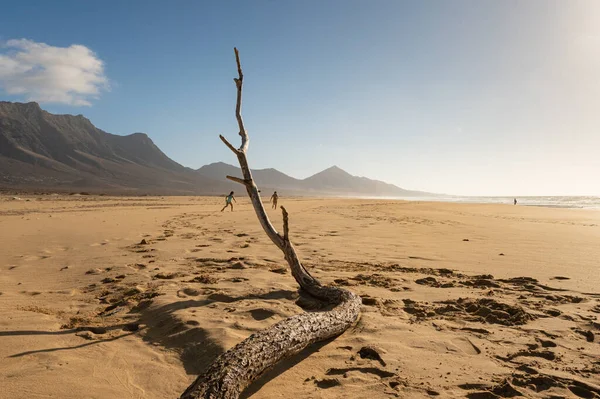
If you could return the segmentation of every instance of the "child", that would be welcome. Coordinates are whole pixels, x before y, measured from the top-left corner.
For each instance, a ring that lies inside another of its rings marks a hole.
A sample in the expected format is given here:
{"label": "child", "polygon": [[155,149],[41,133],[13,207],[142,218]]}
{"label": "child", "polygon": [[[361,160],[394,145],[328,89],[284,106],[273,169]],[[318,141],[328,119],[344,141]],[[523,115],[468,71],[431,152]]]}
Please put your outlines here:
{"label": "child", "polygon": [[227,207],[227,206],[231,206],[231,211],[233,211],[233,205],[232,201],[237,202],[234,197],[234,192],[232,191],[226,198],[226,203],[225,205],[221,210],[222,213]]}
{"label": "child", "polygon": [[270,203],[272,200],[272,208],[275,209],[277,208],[278,195],[276,191],[275,191],[270,200]]}

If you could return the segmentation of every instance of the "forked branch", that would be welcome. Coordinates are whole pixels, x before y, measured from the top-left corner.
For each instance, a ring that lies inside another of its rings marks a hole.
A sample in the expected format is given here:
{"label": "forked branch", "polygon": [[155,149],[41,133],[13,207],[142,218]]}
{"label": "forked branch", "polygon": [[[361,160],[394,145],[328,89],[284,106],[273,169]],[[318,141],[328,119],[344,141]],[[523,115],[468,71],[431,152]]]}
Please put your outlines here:
{"label": "forked branch", "polygon": [[283,320],[266,329],[253,334],[217,358],[207,370],[194,381],[182,395],[180,399],[237,399],[243,390],[263,373],[284,358],[294,355],[313,343],[327,339],[341,334],[357,320],[360,312],[361,300],[359,296],[342,288],[322,286],[302,265],[289,238],[288,214],[285,208],[281,207],[283,215],[283,235],[279,234],[270,221],[264,207],[257,187],[253,180],[246,156],[249,143],[249,138],[244,126],[241,111],[243,77],[238,50],[234,48],[239,78],[234,79],[237,90],[236,114],[241,140],[241,146],[238,150],[221,135],[221,140],[236,154],[242,171],[243,179],[227,176],[228,179],[244,184],[263,230],[275,245],[282,251],[296,281],[305,292],[320,300],[336,305],[332,310],[323,312],[302,313]]}

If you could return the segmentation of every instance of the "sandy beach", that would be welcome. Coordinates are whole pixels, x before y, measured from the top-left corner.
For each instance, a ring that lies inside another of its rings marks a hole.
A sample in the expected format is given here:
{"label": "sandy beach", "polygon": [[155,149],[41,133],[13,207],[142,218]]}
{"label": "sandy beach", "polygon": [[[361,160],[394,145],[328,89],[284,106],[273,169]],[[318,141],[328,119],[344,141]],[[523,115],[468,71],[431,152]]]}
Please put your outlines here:
{"label": "sandy beach", "polygon": [[[338,199],[282,199],[290,215],[290,236],[306,267],[324,283],[344,286],[363,297],[362,316],[356,325],[335,339],[317,344],[272,369],[243,394],[247,398],[485,398],[521,396],[535,398],[600,398],[600,211],[516,206]],[[248,201],[240,195],[234,212],[220,212],[223,198],[201,197],[2,196],[0,204],[0,398],[176,398],[215,357],[253,333],[301,311],[306,304],[278,249],[266,238]],[[279,211],[269,210],[269,217],[279,229],[282,219]],[[375,350],[380,360],[361,351],[365,346]]]}

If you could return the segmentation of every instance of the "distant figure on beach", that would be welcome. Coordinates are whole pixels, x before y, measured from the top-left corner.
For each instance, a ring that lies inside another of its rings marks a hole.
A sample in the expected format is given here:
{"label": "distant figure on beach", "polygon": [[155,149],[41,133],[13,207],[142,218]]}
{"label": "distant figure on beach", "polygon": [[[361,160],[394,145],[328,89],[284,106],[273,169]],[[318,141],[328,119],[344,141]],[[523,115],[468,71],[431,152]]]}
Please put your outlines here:
{"label": "distant figure on beach", "polygon": [[275,209],[277,208],[278,195],[276,191],[275,191],[271,197],[270,202],[272,202],[272,208]]}
{"label": "distant figure on beach", "polygon": [[237,202],[234,197],[234,192],[232,191],[226,198],[226,203],[225,205],[221,210],[222,213],[227,207],[227,206],[231,206],[231,211],[233,211],[233,205],[232,201]]}
{"label": "distant figure on beach", "polygon": [[517,200],[515,197],[514,201],[514,205],[517,205]]}

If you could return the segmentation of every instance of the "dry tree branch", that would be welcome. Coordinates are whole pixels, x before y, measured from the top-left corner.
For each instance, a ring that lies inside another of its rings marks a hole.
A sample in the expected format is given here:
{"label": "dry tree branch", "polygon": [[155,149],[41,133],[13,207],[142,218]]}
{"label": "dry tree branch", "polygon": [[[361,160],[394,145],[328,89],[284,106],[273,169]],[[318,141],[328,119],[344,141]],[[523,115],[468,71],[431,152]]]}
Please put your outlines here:
{"label": "dry tree branch", "polygon": [[284,241],[289,241],[289,234],[288,215],[287,211],[282,205],[281,207],[283,219],[283,221],[284,237],[283,235]]}
{"label": "dry tree branch", "polygon": [[224,136],[220,135],[219,137],[225,144],[229,149],[237,155],[239,152],[239,150],[234,148],[232,144],[230,143],[229,142]]}
{"label": "dry tree branch", "polygon": [[240,178],[227,175],[226,178],[233,181],[247,186],[248,182]]}
{"label": "dry tree branch", "polygon": [[237,90],[236,117],[242,142],[240,148],[236,149],[221,135],[220,139],[237,155],[244,179],[228,176],[226,177],[245,186],[257,216],[265,232],[274,244],[282,251],[294,277],[303,291],[318,299],[335,306],[331,311],[304,313],[287,318],[266,329],[253,334],[243,341],[218,357],[207,370],[192,383],[182,395],[180,399],[237,399],[243,390],[263,373],[284,358],[294,355],[313,343],[327,339],[341,334],[356,321],[360,313],[361,297],[343,288],[322,286],[302,265],[289,238],[288,212],[282,206],[284,235],[279,234],[271,223],[263,206],[258,189],[253,180],[246,156],[249,140],[241,115],[241,108],[243,77],[238,50],[234,48],[239,78],[234,79]]}

